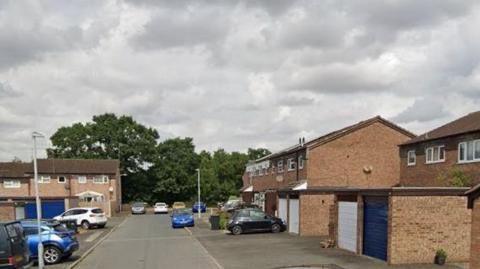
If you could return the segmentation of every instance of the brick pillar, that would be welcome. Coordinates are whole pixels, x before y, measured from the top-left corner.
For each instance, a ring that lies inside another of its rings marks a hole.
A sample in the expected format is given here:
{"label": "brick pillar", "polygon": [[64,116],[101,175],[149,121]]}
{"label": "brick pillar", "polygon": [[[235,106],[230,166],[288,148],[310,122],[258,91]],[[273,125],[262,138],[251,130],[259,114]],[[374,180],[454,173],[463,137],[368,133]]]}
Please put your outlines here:
{"label": "brick pillar", "polygon": [[472,224],[471,245],[471,256],[470,269],[480,269],[480,198],[475,201],[473,210],[472,215]]}

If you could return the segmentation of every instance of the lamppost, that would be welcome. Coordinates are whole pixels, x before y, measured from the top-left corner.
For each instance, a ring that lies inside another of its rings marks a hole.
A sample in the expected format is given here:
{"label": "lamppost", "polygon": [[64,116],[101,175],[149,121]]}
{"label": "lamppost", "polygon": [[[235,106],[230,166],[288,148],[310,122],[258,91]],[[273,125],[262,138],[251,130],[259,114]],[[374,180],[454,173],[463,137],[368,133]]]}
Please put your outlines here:
{"label": "lamppost", "polygon": [[197,208],[198,213],[198,217],[200,220],[201,216],[201,199],[200,194],[201,196],[200,189],[200,169],[198,168],[196,169],[198,177],[197,178],[197,184],[198,200],[198,210]]}
{"label": "lamppost", "polygon": [[35,189],[36,203],[38,236],[39,240],[38,247],[38,268],[40,269],[44,269],[43,248],[41,230],[41,214],[42,216],[41,207],[41,203],[39,195],[38,178],[37,155],[37,144],[36,139],[38,138],[42,138],[45,136],[44,135],[38,132],[34,132],[32,133],[33,145],[33,153],[34,175]]}

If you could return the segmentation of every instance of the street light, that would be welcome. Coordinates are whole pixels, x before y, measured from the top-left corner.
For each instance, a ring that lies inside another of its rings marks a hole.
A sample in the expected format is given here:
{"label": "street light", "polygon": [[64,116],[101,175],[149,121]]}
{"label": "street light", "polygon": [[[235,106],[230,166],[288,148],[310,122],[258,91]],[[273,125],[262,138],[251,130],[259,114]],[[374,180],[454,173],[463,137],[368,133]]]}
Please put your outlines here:
{"label": "street light", "polygon": [[198,168],[196,169],[198,177],[197,178],[197,184],[198,200],[198,216],[200,220],[201,217],[201,199],[200,194],[201,196],[200,191],[200,169]]}
{"label": "street light", "polygon": [[41,203],[39,195],[38,180],[37,156],[37,144],[36,139],[38,138],[42,138],[45,136],[44,135],[38,132],[34,132],[32,133],[33,145],[33,155],[34,173],[35,189],[36,201],[37,219],[39,243],[38,244],[38,267],[39,269],[43,269],[44,267],[43,252],[43,248],[41,232],[41,214],[42,216],[41,207]]}

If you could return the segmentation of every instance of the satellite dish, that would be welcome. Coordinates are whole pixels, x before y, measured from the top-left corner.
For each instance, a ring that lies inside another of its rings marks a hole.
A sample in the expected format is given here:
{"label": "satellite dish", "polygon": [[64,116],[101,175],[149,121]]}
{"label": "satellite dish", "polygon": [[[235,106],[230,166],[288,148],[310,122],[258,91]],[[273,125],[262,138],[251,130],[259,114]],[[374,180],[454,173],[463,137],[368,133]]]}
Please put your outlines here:
{"label": "satellite dish", "polygon": [[363,172],[368,174],[372,172],[373,168],[372,166],[364,166],[363,168]]}

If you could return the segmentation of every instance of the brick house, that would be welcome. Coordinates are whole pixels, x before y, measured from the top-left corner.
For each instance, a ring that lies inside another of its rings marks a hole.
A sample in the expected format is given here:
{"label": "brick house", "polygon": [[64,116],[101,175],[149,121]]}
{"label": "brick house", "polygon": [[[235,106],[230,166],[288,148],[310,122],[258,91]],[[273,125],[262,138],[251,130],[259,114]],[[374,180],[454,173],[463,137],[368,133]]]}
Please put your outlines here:
{"label": "brick house", "polygon": [[470,269],[480,269],[480,184],[468,191],[467,194],[469,198],[468,203],[468,207],[473,210],[472,213],[471,242],[471,248],[470,255],[471,253],[470,264]]}
{"label": "brick house", "polygon": [[[39,159],[38,163],[39,183],[39,191],[42,202],[42,215],[47,218],[58,214],[69,208],[77,206],[97,206],[103,208],[106,214],[110,216],[121,209],[121,180],[118,160],[91,160],[69,159]],[[35,188],[32,163],[24,163],[9,162],[0,164],[0,199],[4,205],[9,204],[14,205],[15,219],[36,217],[35,198]]]}
{"label": "brick house", "polygon": [[453,181],[460,176],[465,176],[471,178],[470,186],[480,183],[480,111],[478,111],[467,115],[433,130],[412,139],[400,145],[400,156],[401,160],[400,177],[402,186],[446,186],[459,185]]}
{"label": "brick house", "polygon": [[266,213],[274,213],[288,222],[289,232],[304,235],[329,235],[329,226],[332,210],[335,204],[335,197],[334,190],[341,188],[393,187],[399,184],[399,175],[400,165],[398,145],[414,137],[412,133],[378,116],[321,136],[306,143],[301,143],[252,162],[247,167],[243,179],[244,183],[243,198],[246,203],[254,202],[265,208]]}

